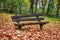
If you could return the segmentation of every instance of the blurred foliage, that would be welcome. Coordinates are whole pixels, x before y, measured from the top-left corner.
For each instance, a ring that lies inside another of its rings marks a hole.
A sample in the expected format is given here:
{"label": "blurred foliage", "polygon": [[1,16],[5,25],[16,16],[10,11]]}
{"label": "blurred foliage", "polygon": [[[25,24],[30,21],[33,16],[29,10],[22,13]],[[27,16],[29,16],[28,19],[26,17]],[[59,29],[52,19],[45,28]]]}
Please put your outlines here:
{"label": "blurred foliage", "polygon": [[[30,0],[0,0],[0,8],[4,8],[8,10],[12,10],[13,12],[16,12],[20,14],[28,14],[28,13],[31,13],[29,12],[30,9],[29,8],[30,7],[30,2],[29,2]],[[56,16],[56,14],[59,15],[60,18],[60,15],[59,12],[57,12],[57,10],[60,11],[57,9],[57,5],[59,3],[58,0],[56,0],[54,1],[54,0],[50,0],[49,2],[48,0],[42,0],[42,3],[41,0],[38,1],[38,8],[37,8],[37,13],[40,13],[43,12],[44,15],[47,15],[45,14],[48,10],[47,9],[48,9],[48,4],[51,7],[49,9],[48,15]],[[40,1],[42,4],[40,4]],[[42,7],[40,7],[42,5]],[[40,10],[43,9],[43,10]],[[51,2],[50,2],[51,1]],[[49,3],[50,3],[50,4]],[[46,8],[47,7],[47,8]]]}

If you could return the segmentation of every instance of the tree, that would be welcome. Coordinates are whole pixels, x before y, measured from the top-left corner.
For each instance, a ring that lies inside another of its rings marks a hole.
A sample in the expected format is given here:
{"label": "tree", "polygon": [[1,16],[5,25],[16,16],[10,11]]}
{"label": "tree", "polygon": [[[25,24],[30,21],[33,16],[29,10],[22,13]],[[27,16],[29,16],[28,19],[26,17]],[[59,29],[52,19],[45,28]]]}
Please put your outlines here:
{"label": "tree", "polygon": [[54,6],[54,0],[49,0],[48,6],[47,9],[47,13],[46,13],[47,15],[50,11],[50,13],[53,12]]}
{"label": "tree", "polygon": [[41,13],[44,13],[45,8],[47,0],[43,0],[42,4],[42,8],[43,12]]}
{"label": "tree", "polygon": [[56,16],[58,17],[59,16],[59,12],[60,4],[60,0],[58,0],[57,7],[57,11]]}

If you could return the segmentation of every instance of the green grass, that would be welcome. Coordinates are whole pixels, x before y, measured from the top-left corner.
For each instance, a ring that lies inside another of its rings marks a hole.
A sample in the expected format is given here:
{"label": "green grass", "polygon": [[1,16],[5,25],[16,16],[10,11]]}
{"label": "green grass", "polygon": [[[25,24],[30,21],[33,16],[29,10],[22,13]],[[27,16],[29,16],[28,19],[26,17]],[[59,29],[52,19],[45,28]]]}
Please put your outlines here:
{"label": "green grass", "polygon": [[48,21],[52,23],[60,23],[60,18],[59,17],[55,17],[54,19],[54,17],[50,17],[44,16],[46,22],[47,21]]}

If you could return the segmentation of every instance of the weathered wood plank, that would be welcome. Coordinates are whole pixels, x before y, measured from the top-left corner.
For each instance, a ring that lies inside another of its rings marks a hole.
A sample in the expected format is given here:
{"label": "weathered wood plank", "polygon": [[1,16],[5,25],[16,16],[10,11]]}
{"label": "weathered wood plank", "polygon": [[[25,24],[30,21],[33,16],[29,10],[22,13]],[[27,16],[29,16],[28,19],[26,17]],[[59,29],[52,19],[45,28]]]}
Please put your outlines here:
{"label": "weathered wood plank", "polygon": [[15,24],[13,25],[19,26],[28,25],[39,24],[45,24],[50,22],[33,22],[31,23],[23,23]]}
{"label": "weathered wood plank", "polygon": [[17,16],[12,16],[13,19],[20,18],[27,17],[31,17],[36,16],[34,17],[38,16],[42,16],[42,14],[27,14],[29,15],[25,15]]}
{"label": "weathered wood plank", "polygon": [[34,21],[38,20],[36,21],[40,20],[44,20],[44,18],[22,18],[18,19],[13,19],[13,22],[22,21],[33,21],[36,20]]}

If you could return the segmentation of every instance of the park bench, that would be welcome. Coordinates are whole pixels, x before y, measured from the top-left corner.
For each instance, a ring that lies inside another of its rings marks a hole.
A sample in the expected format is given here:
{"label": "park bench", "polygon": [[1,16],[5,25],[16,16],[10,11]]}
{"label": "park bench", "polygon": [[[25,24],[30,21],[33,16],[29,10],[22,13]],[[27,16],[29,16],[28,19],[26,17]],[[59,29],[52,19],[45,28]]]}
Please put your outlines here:
{"label": "park bench", "polygon": [[[26,14],[28,15],[23,15],[19,16],[15,15],[17,16],[12,16],[12,21],[17,23],[14,23],[14,25],[18,26],[20,28],[22,27],[20,26],[28,25],[39,24],[40,26],[41,31],[43,26],[43,25],[47,23],[50,23],[48,22],[42,22],[40,21],[45,19],[41,17],[43,15],[41,14]],[[38,21],[36,22],[24,23],[18,23],[22,21]]]}

